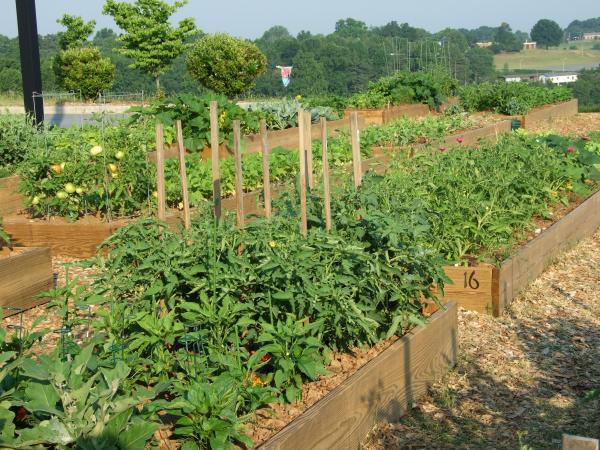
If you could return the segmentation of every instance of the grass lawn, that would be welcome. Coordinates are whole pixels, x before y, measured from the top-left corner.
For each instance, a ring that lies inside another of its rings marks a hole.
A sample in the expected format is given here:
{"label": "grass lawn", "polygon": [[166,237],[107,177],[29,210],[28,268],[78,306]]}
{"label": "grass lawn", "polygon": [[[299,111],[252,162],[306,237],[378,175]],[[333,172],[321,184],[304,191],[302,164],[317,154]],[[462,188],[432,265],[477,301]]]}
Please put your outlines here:
{"label": "grass lawn", "polygon": [[551,48],[547,50],[542,49],[522,51],[518,53],[497,54],[494,59],[497,70],[503,70],[507,63],[509,70],[526,69],[543,69],[549,67],[567,65],[596,63],[600,62],[600,50],[592,50],[590,45],[585,45],[579,44],[579,50],[574,50],[559,48]]}

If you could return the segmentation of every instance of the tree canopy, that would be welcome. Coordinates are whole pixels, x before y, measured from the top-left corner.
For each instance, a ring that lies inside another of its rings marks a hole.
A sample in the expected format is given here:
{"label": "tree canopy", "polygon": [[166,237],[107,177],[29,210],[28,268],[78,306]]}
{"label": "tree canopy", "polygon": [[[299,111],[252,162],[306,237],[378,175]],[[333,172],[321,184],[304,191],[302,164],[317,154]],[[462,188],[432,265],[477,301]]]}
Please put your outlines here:
{"label": "tree canopy", "polygon": [[562,28],[554,21],[547,19],[540,19],[533,27],[531,31],[531,37],[533,41],[537,42],[538,46],[545,47],[546,49],[550,46],[556,46],[560,44],[564,36]]}

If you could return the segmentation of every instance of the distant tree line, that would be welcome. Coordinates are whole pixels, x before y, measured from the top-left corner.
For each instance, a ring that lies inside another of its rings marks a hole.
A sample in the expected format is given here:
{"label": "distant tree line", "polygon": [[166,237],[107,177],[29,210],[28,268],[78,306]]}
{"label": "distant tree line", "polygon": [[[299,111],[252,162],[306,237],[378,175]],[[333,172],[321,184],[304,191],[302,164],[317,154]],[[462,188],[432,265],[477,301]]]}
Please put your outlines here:
{"label": "distant tree line", "polygon": [[[253,42],[266,57],[266,71],[252,68],[257,75],[263,72],[252,89],[243,93],[252,96],[315,95],[325,94],[348,95],[365,89],[368,83],[401,68],[405,70],[427,70],[429,65],[442,65],[461,83],[480,82],[496,78],[493,53],[520,51],[525,40],[531,38],[527,32],[513,31],[508,23],[503,23],[496,27],[482,26],[472,30],[447,28],[435,33],[393,21],[381,26],[368,27],[363,21],[347,18],[337,22],[332,33],[325,35],[302,31],[295,36],[282,26],[274,26]],[[206,90],[207,80],[214,80],[214,75],[205,71],[210,67],[205,65],[203,74],[189,67],[188,56],[199,52],[173,53],[174,57],[158,70],[148,72],[132,47],[133,38],[125,39],[126,29],[121,35],[110,29],[105,28],[98,31],[84,44],[97,50],[100,55],[92,54],[96,61],[109,61],[115,67],[110,89],[114,92],[155,92],[160,74],[160,88],[167,93],[200,93]],[[65,85],[55,64],[64,50],[65,32],[39,37],[43,84],[45,92],[59,90]],[[0,91],[21,91],[18,39],[0,35]],[[186,48],[203,47],[216,58],[222,42],[197,44],[207,35],[193,28],[192,23],[183,24],[188,26],[179,38]],[[556,39],[556,27],[544,18],[533,29],[543,38],[549,33]],[[292,84],[284,89],[277,66],[293,66]],[[567,29],[588,29],[600,20],[573,21]],[[478,48],[477,42],[493,42],[491,48]],[[239,93],[239,89],[232,89],[236,80],[227,80],[230,92]],[[118,13],[115,1],[107,0],[107,5],[112,5],[112,13]],[[160,0],[140,0],[144,3],[160,5]],[[127,26],[127,19],[119,21],[121,29]],[[110,66],[106,65],[107,74],[112,74]],[[195,64],[199,67],[198,57],[194,57]],[[244,55],[240,48],[237,54]],[[105,12],[111,9],[106,5]]]}

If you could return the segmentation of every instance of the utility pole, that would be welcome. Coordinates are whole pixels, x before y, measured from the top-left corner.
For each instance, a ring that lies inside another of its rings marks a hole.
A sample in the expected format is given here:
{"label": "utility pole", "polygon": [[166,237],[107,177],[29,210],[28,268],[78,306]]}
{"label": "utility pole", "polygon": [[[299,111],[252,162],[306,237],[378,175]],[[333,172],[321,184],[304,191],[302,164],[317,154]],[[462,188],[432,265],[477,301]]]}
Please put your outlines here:
{"label": "utility pole", "polygon": [[42,93],[42,86],[40,61],[35,0],[16,0],[16,5],[19,39],[22,80],[25,112],[33,117],[36,124],[40,124],[44,121],[43,100],[41,96],[33,95]]}

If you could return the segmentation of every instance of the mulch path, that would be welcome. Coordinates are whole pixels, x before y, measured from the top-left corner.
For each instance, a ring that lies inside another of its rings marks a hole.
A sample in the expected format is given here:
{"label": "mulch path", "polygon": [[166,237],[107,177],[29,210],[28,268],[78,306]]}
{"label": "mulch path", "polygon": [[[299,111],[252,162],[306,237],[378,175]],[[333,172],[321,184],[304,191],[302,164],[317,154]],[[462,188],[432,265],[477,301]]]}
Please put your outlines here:
{"label": "mulch path", "polygon": [[563,135],[580,135],[594,131],[600,131],[600,113],[580,113],[570,117],[552,119],[554,120],[550,123],[542,123],[526,130],[529,132],[536,132],[551,131]]}
{"label": "mulch path", "polygon": [[512,304],[504,317],[499,319],[464,310],[459,312],[459,361],[457,367],[440,382],[432,387],[431,392],[399,423],[382,425],[376,428],[365,442],[364,449],[416,448],[492,448],[496,449],[535,448],[560,448],[562,432],[596,438],[600,438],[600,399],[586,400],[586,396],[591,390],[600,388],[600,232],[564,255],[539,278]]}

